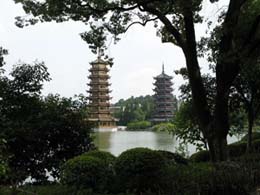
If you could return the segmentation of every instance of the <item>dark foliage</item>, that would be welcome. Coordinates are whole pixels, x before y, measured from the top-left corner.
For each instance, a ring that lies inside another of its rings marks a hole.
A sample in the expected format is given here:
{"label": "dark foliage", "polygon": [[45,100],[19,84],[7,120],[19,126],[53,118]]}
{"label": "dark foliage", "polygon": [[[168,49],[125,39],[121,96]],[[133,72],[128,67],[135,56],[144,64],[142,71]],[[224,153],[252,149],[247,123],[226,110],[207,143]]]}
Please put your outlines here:
{"label": "dark foliage", "polygon": [[141,193],[139,192],[153,191],[157,192],[161,189],[158,187],[162,184],[164,175],[163,172],[164,168],[168,165],[165,159],[159,152],[155,151],[145,148],[136,148],[125,151],[117,158],[115,165],[115,169],[117,178],[122,191],[128,190],[132,192]]}
{"label": "dark foliage", "polygon": [[86,116],[85,103],[83,99],[74,100],[71,98],[62,98],[58,95],[50,95],[45,98],[40,97],[41,91],[44,81],[50,80],[46,66],[42,63],[35,63],[34,65],[24,64],[16,65],[11,73],[11,77],[1,77],[0,83],[1,87],[0,96],[0,112],[2,121],[1,126],[0,139],[6,140],[6,151],[8,154],[8,165],[10,169],[9,178],[4,182],[15,184],[22,181],[26,178],[30,176],[37,182],[42,182],[47,180],[46,170],[56,179],[59,175],[59,166],[68,159],[87,151],[93,147],[90,135],[90,127],[85,120]]}
{"label": "dark foliage", "polygon": [[89,189],[94,191],[105,192],[110,186],[108,185],[111,180],[112,177],[113,179],[113,173],[111,169],[108,165],[107,162],[99,158],[88,155],[83,154],[83,155],[75,157],[74,158],[67,161],[62,168],[62,180],[61,178],[62,183],[68,186],[75,186],[76,190],[85,189]]}
{"label": "dark foliage", "polygon": [[176,153],[174,153],[167,151],[160,150],[158,151],[169,163],[170,164],[184,164],[184,165],[188,164],[188,159],[187,159]]}

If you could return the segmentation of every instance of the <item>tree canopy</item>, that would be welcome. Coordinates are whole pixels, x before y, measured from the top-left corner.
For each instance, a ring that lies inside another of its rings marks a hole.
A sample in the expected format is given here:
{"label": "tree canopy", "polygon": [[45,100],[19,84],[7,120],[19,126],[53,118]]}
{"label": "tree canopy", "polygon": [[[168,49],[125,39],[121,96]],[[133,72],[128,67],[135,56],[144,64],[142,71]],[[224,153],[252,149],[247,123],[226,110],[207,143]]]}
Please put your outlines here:
{"label": "tree canopy", "polygon": [[[98,0],[79,0],[75,1],[67,0],[13,0],[17,3],[22,3],[27,16],[25,17],[18,17],[16,24],[20,27],[39,22],[48,22],[52,21],[61,22],[71,20],[84,22],[88,27],[87,32],[81,34],[83,40],[89,43],[91,49],[96,52],[98,48],[105,49],[106,42],[109,37],[114,38],[115,42],[119,40],[118,35],[125,33],[133,24],[140,24],[144,26],[149,22],[153,22],[163,42],[170,42],[181,48],[185,57],[188,76],[192,94],[192,101],[195,112],[197,116],[200,128],[208,143],[212,160],[216,161],[221,160],[225,160],[228,158],[227,143],[226,137],[230,129],[229,118],[229,110],[228,106],[230,89],[245,62],[259,54],[260,44],[260,14],[260,2],[257,0],[230,0],[226,10],[225,10],[215,19],[219,20],[219,25],[213,27],[212,32],[218,31],[218,39],[208,42],[215,46],[214,55],[215,76],[216,80],[214,104],[213,111],[210,110],[209,103],[207,99],[207,89],[204,87],[198,59],[201,55],[198,51],[200,45],[196,39],[196,33],[195,24],[199,23],[203,21],[203,16],[201,11],[203,6],[203,0],[135,0],[102,1]],[[219,0],[210,0],[211,3],[217,3]]]}
{"label": "tree canopy", "polygon": [[43,83],[50,80],[49,74],[45,65],[41,62],[35,62],[33,65],[22,63],[15,65],[9,76],[3,74],[0,77],[0,121],[0,153],[1,157],[0,166],[0,170],[5,164],[4,171],[8,177],[0,177],[1,183],[17,184],[30,176],[37,182],[41,182],[46,181],[47,177],[46,173],[49,172],[54,178],[58,177],[61,164],[70,158],[89,150],[93,147],[90,132],[91,126],[85,121],[86,117],[86,100],[80,96],[75,99],[69,98],[63,98],[58,95],[49,95],[46,97],[41,96],[41,92]]}

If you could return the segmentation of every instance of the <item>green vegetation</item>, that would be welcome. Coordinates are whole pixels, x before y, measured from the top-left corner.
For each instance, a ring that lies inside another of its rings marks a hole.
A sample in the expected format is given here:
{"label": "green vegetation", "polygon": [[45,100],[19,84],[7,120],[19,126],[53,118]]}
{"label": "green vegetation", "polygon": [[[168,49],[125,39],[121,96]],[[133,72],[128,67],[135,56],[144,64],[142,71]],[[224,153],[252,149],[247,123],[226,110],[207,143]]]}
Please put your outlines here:
{"label": "green vegetation", "polygon": [[[244,155],[245,153],[246,155],[247,147],[247,142],[243,141],[239,141],[228,145],[229,155],[231,159],[234,159]],[[204,151],[200,151],[192,155],[191,155],[190,159],[195,162],[206,162],[210,161],[210,156],[209,151],[202,150]],[[256,139],[252,141],[252,151],[257,154],[258,153],[260,152],[260,139]]]}
{"label": "green vegetation", "polygon": [[112,177],[112,171],[106,161],[99,158],[92,157],[92,156],[87,155],[83,155],[75,157],[74,158],[67,161],[62,168],[61,182],[66,185],[69,186],[75,186],[75,189],[91,189],[94,191],[104,192],[109,187],[108,183],[109,181]]}
{"label": "green vegetation", "polygon": [[164,176],[163,172],[163,168],[166,166],[166,162],[163,156],[158,152],[145,148],[134,148],[136,149],[131,149],[124,152],[117,158],[115,165],[115,170],[118,178],[119,184],[123,189],[127,189],[132,192],[136,192],[138,193],[145,192],[149,190],[154,191],[158,191],[158,185],[159,187],[162,180],[163,175]]}
{"label": "green vegetation", "polygon": [[[44,63],[35,62],[33,66],[22,62],[15,67],[9,76],[4,74],[4,57],[8,52],[0,46],[0,173],[1,185],[11,186],[14,195],[17,187],[34,191],[44,194],[90,194],[95,192],[114,194],[130,192],[136,194],[234,194],[241,195],[248,194],[260,185],[260,138],[252,134],[254,125],[258,123],[260,108],[260,60],[259,56],[260,46],[259,30],[260,26],[260,0],[230,0],[227,6],[210,18],[203,16],[203,0],[123,0],[119,1],[97,0],[86,1],[82,0],[73,1],[63,0],[13,0],[21,4],[27,16],[16,18],[16,25],[20,27],[36,24],[38,22],[62,22],[70,20],[81,21],[88,26],[88,31],[81,34],[82,39],[87,42],[93,52],[107,49],[108,37],[113,37],[115,42],[134,24],[145,25],[152,22],[163,42],[169,42],[180,48],[185,58],[186,67],[178,71],[188,83],[181,87],[182,104],[176,117],[174,133],[185,142],[194,144],[199,148],[206,147],[209,151],[202,151],[193,155],[187,162],[177,155],[141,148],[128,150],[115,159],[110,154],[95,152],[83,154],[93,148],[90,132],[91,126],[86,123],[86,102],[83,97],[76,100],[53,95],[44,98],[41,94],[43,83],[51,79]],[[127,99],[116,104],[120,109],[115,115],[123,126],[131,122],[147,121],[151,116],[153,108],[151,96]],[[61,179],[64,185],[42,186],[18,186],[29,176],[38,184],[47,184],[46,170],[56,179]],[[249,134],[242,141],[227,145],[227,135],[232,133],[236,126],[243,129],[247,125]],[[208,26],[207,32],[198,42],[196,38],[197,26],[202,23]],[[206,59],[211,72],[205,75],[201,74],[200,57]],[[213,4],[217,4],[220,0],[209,0]],[[3,194],[10,189],[1,188]],[[134,124],[134,129],[144,124]]]}
{"label": "green vegetation", "polygon": [[43,83],[50,80],[49,74],[46,66],[42,63],[35,62],[33,65],[22,63],[15,65],[9,76],[4,74],[0,74],[0,84],[1,88],[0,93],[0,130],[1,128],[0,137],[0,183],[11,184],[15,186],[30,176],[37,183],[45,183],[47,179],[46,172],[47,170],[55,179],[59,179],[60,165],[70,158],[85,152],[93,148],[92,139],[90,135],[91,126],[85,120],[86,116],[86,102],[84,97],[80,96],[73,98],[64,98],[57,95],[49,95],[44,98],[41,94]]}
{"label": "green vegetation", "polygon": [[140,121],[136,122],[131,122],[127,124],[127,130],[146,130],[151,127],[151,122],[147,121]]}
{"label": "green vegetation", "polygon": [[72,194],[79,195],[99,195],[112,194],[117,195],[142,194],[146,195],[167,194],[187,195],[196,194],[218,194],[227,195],[231,194],[242,195],[246,195],[253,191],[260,181],[260,157],[259,152],[252,154],[238,156],[229,162],[213,163],[207,162],[199,163],[185,159],[178,155],[170,152],[162,151],[156,151],[145,148],[136,148],[125,151],[117,158],[106,152],[92,151],[68,160],[63,166],[62,170],[62,184],[57,183],[45,185],[27,185],[12,189],[5,187],[0,188],[0,194],[9,195],[15,194],[20,195],[33,193],[37,193],[41,195],[49,194],[56,195],[68,195]]}
{"label": "green vegetation", "polygon": [[154,106],[153,97],[148,95],[147,96],[133,97],[130,98],[126,100],[120,99],[114,106],[118,107],[113,116],[119,119],[119,125],[124,125],[124,126],[128,125],[128,123],[132,122],[147,121],[151,118],[154,108]]}
{"label": "green vegetation", "polygon": [[[132,97],[126,100],[120,99],[114,106],[118,107],[113,116],[119,119],[119,125],[123,125],[128,126],[130,122],[131,123],[146,121],[149,121],[152,117],[154,110],[154,101],[152,96],[148,95],[146,96]],[[174,107],[174,112],[178,111],[177,110],[177,99],[178,98],[174,97],[174,102],[175,100]]]}
{"label": "green vegetation", "polygon": [[169,122],[167,123],[162,123],[155,125],[152,127],[152,131],[161,132],[172,132],[175,127],[174,124],[173,124]]}
{"label": "green vegetation", "polygon": [[[47,1],[33,0],[13,0],[17,3],[21,3],[28,17],[16,17],[16,25],[19,27],[36,24],[38,22],[49,22],[51,21],[62,22],[70,20],[81,21],[89,27],[87,32],[81,34],[82,39],[88,43],[91,50],[96,54],[98,49],[105,51],[107,48],[109,37],[113,37],[115,42],[119,41],[121,35],[127,32],[127,30],[135,24],[140,24],[144,26],[149,23],[154,23],[154,27],[157,31],[157,35],[161,37],[162,42],[168,42],[180,48],[184,55],[186,64],[185,69],[190,88],[192,104],[200,132],[207,142],[211,156],[212,161],[223,161],[228,159],[227,140],[227,136],[231,129],[230,120],[229,105],[234,88],[238,93],[242,86],[246,88],[243,93],[244,97],[257,97],[255,92],[259,89],[259,76],[256,76],[259,59],[260,40],[259,35],[259,21],[260,5],[259,1],[253,0],[230,0],[227,4],[224,9],[217,13],[211,18],[206,18],[203,11],[204,1],[200,0],[192,1],[173,0],[158,1],[160,0],[107,1],[93,0],[89,3],[82,0],[62,3],[58,0]],[[209,85],[205,85],[201,69],[200,60],[203,56],[211,70],[212,80]],[[201,23],[209,28],[198,42],[196,38],[197,30],[196,26]],[[259,98],[253,98],[246,103],[250,102],[257,106],[252,107],[258,111],[258,103],[255,104],[253,100],[258,102]],[[257,112],[247,112],[255,115],[254,117],[248,117],[252,121],[248,123],[253,124],[252,119],[256,117]],[[241,84],[234,86],[238,78],[241,78]],[[215,0],[210,0],[210,3],[216,4],[221,1]],[[250,70],[249,74],[245,74],[244,70]],[[252,127],[249,127],[249,139],[251,132]],[[247,80],[254,80],[247,85]]]}

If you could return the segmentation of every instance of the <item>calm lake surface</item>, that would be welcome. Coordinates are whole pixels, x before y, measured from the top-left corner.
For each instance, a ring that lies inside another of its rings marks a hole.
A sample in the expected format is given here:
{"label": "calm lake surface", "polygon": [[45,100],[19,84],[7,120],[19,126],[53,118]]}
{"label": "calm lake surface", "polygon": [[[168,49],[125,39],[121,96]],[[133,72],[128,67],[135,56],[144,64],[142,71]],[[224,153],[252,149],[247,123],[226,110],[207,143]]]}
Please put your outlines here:
{"label": "calm lake surface", "polygon": [[[160,132],[140,131],[118,131],[114,132],[95,132],[95,143],[99,150],[111,152],[113,154],[117,156],[124,151],[131,148],[140,147],[146,147],[152,149],[160,150],[164,150],[174,152],[179,144],[177,140],[170,134],[166,132]],[[187,145],[188,154],[190,155],[196,152],[196,148],[192,145]],[[241,137],[233,136],[228,138],[228,142],[231,143],[237,141]]]}

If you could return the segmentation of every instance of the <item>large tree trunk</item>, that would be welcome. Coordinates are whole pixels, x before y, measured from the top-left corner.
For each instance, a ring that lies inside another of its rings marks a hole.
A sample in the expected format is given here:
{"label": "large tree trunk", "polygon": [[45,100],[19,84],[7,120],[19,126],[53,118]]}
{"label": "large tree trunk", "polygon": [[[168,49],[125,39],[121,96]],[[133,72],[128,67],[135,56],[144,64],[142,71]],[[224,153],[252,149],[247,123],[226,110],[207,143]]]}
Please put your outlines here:
{"label": "large tree trunk", "polygon": [[220,135],[218,135],[213,137],[209,139],[208,138],[208,142],[209,148],[211,161],[215,162],[222,161],[226,161],[228,158],[228,154],[227,141],[226,136]]}
{"label": "large tree trunk", "polygon": [[217,84],[221,84],[217,89],[217,93],[215,111],[213,118],[208,106],[207,97],[207,93],[204,85],[202,79],[197,57],[197,53],[195,33],[192,12],[188,9],[184,17],[186,33],[186,40],[187,42],[186,47],[184,50],[186,61],[189,79],[190,84],[192,92],[193,105],[196,111],[197,116],[199,120],[199,124],[204,136],[208,142],[212,161],[222,161],[227,160],[228,156],[227,146],[227,142],[226,137],[229,129],[228,118],[228,99],[227,88],[222,86],[226,86],[222,80]]}

